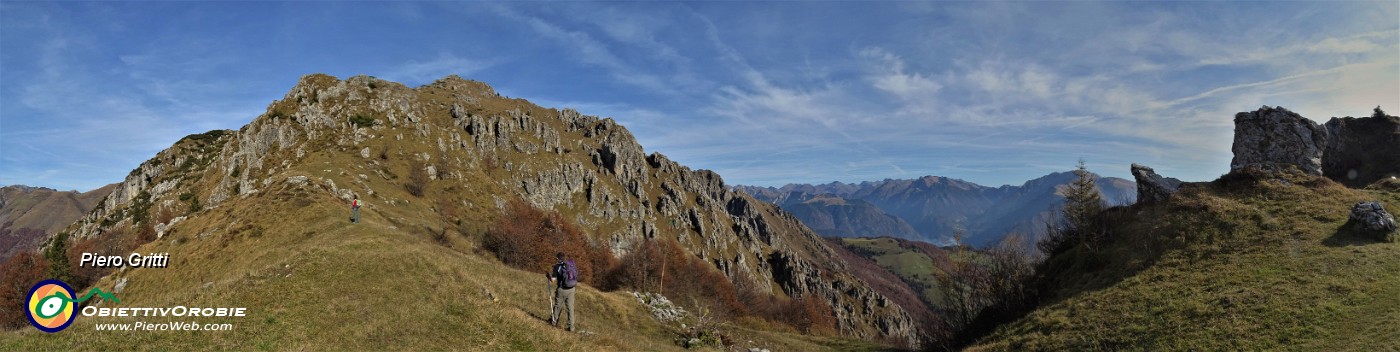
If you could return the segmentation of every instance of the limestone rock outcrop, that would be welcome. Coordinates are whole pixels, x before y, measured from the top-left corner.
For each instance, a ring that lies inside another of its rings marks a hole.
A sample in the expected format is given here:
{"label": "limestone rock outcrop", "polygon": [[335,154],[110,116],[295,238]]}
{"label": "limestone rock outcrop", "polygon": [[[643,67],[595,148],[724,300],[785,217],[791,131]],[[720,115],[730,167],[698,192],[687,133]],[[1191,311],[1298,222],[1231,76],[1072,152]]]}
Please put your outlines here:
{"label": "limestone rock outcrop", "polygon": [[1234,155],[1231,165],[1232,172],[1249,167],[1265,170],[1277,170],[1282,167],[1296,167],[1306,173],[1325,176],[1349,187],[1361,188],[1379,180],[1400,175],[1400,117],[1387,115],[1378,106],[1369,118],[1335,117],[1320,125],[1284,108],[1265,106],[1256,111],[1238,113],[1235,118]]}
{"label": "limestone rock outcrop", "polygon": [[1231,165],[1232,171],[1254,166],[1266,169],[1275,169],[1282,166],[1292,165],[1309,174],[1322,175],[1322,159],[1328,136],[1325,130],[1314,122],[1298,114],[1281,107],[1271,107],[1265,106],[1255,111],[1237,113],[1234,119],[1235,125],[1234,141],[1232,148],[1234,155]]}
{"label": "limestone rock outcrop", "polygon": [[1177,179],[1164,177],[1156,173],[1152,168],[1135,163],[1131,165],[1131,172],[1135,179],[1137,185],[1138,195],[1137,199],[1139,203],[1150,204],[1164,202],[1179,188],[1182,182]]}

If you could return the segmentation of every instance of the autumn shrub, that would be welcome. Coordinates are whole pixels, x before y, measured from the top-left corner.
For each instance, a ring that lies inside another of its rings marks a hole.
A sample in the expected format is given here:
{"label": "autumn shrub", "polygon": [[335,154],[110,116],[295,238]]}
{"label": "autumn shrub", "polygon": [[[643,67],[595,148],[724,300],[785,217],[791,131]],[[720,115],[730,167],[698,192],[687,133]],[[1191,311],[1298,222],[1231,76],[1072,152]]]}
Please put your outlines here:
{"label": "autumn shrub", "polygon": [[635,243],[621,260],[609,282],[611,289],[627,289],[660,293],[675,302],[694,302],[694,309],[707,311],[724,320],[754,317],[773,323],[788,325],[803,333],[832,335],[836,333],[836,321],[833,308],[824,300],[816,297],[795,299],[776,296],[763,289],[763,281],[755,280],[746,270],[735,270],[732,277],[727,277],[711,264],[685,250],[674,240],[667,238],[654,238]]}
{"label": "autumn shrub", "polygon": [[762,317],[767,313],[776,312],[776,297],[762,290],[763,284],[753,278],[751,274],[744,270],[735,270],[731,280],[735,287],[737,298],[746,311],[751,316]]}
{"label": "autumn shrub", "polygon": [[686,250],[672,238],[653,238],[634,242],[622,258],[615,258],[605,245],[593,243],[572,223],[556,212],[547,212],[534,207],[529,202],[518,198],[509,202],[496,222],[483,236],[482,247],[507,264],[518,268],[545,273],[555,262],[555,253],[562,252],[575,260],[582,282],[603,290],[630,290],[660,293],[674,302],[689,302],[695,311],[704,311],[719,322],[749,316],[790,326],[799,331],[814,334],[834,334],[836,330],[834,309],[822,298],[788,298],[775,296],[761,286],[767,281],[755,280],[745,270],[736,270],[732,279],[710,263]]}
{"label": "autumn shrub", "polygon": [[75,289],[79,289],[88,286],[107,274],[111,270],[92,266],[81,266],[81,257],[83,253],[111,253],[111,255],[121,255],[120,251],[116,253],[107,252],[97,249],[99,244],[96,238],[74,239],[71,244],[67,246],[66,257],[72,271],[71,281],[66,281]]}
{"label": "autumn shrub", "polygon": [[727,317],[741,316],[749,313],[740,301],[736,287],[726,276],[712,265],[687,251],[672,239],[655,238],[636,242],[622,259],[610,282],[610,287],[615,289],[622,288],[660,293],[676,302],[698,302],[713,310],[715,314]]}
{"label": "autumn shrub", "polygon": [[135,225],[136,231],[133,236],[125,227],[118,226],[108,230],[99,235],[83,238],[74,238],[66,233],[61,233],[53,237],[50,244],[44,251],[45,260],[48,265],[48,277],[58,279],[67,283],[76,290],[83,290],[112,272],[113,268],[102,268],[91,266],[80,266],[82,253],[91,253],[121,255],[135,251],[138,247],[153,240],[155,236],[152,224]]}
{"label": "autumn shrub", "polygon": [[422,197],[427,188],[429,182],[429,178],[427,173],[425,164],[416,160],[409,162],[409,175],[408,179],[404,185],[406,191],[417,197]]}
{"label": "autumn shrub", "polygon": [[805,296],[785,301],[783,316],[789,323],[800,331],[806,334],[833,335],[836,331],[836,322],[833,309],[824,299],[811,296]]}
{"label": "autumn shrub", "polygon": [[0,266],[0,330],[10,330],[22,328],[27,325],[25,302],[28,294],[33,285],[40,281],[48,278],[46,274],[49,266],[44,257],[35,252],[24,251],[15,255]]}
{"label": "autumn shrub", "polygon": [[561,252],[575,261],[581,282],[594,286],[601,286],[615,261],[604,246],[591,244],[579,229],[557,212],[546,212],[536,208],[523,199],[515,199],[509,203],[497,222],[483,237],[483,247],[494,254],[504,263],[518,268],[546,273],[556,262],[555,254]]}

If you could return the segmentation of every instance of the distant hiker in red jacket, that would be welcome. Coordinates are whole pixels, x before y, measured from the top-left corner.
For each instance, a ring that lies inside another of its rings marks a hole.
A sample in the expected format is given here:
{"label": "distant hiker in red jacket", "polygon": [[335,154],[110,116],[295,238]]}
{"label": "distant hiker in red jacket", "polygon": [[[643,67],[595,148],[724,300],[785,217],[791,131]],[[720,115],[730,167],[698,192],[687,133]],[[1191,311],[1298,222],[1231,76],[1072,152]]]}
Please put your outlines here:
{"label": "distant hiker in red jacket", "polygon": [[358,223],[359,217],[359,209],[361,205],[358,199],[358,195],[354,195],[351,203],[352,215],[352,223]]}

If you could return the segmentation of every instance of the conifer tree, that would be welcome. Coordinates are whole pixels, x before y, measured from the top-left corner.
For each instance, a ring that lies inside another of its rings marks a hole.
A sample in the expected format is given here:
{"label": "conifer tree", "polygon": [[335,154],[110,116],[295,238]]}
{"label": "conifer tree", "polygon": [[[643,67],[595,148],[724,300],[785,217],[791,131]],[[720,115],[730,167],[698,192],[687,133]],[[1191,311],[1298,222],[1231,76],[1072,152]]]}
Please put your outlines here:
{"label": "conifer tree", "polygon": [[44,250],[44,255],[49,265],[48,275],[50,278],[57,279],[66,283],[74,284],[74,278],[67,253],[67,240],[69,236],[67,232],[63,232],[51,237],[49,246]]}
{"label": "conifer tree", "polygon": [[1084,159],[1080,159],[1077,168],[1074,172],[1078,177],[1069,185],[1065,192],[1064,214],[1066,218],[1068,230],[1079,232],[1090,230],[1092,226],[1093,218],[1104,209],[1104,202],[1101,194],[1096,185],[1096,176],[1087,170]]}
{"label": "conifer tree", "polygon": [[1084,160],[1080,159],[1076,171],[1077,178],[1066,186],[1063,195],[1066,200],[1057,217],[1061,220],[1056,223],[1047,223],[1047,233],[1038,244],[1038,248],[1047,256],[1061,253],[1081,244],[1086,244],[1091,247],[1097,239],[1098,232],[1094,225],[1097,214],[1104,209],[1104,202],[1095,182],[1096,176],[1088,171]]}

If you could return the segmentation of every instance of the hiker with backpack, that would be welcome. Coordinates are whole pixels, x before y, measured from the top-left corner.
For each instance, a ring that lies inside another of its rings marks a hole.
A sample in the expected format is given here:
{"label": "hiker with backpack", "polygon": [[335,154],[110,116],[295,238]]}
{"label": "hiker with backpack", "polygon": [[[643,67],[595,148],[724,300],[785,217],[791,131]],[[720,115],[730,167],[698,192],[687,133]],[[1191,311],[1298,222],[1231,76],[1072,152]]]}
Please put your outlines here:
{"label": "hiker with backpack", "polygon": [[556,287],[553,307],[551,311],[550,325],[557,326],[562,309],[567,309],[568,317],[567,330],[571,332],[575,330],[574,321],[574,289],[578,281],[578,270],[573,260],[567,258],[563,252],[558,252],[556,256],[558,263],[554,265],[548,274],[550,281]]}
{"label": "hiker with backpack", "polygon": [[358,223],[359,217],[360,202],[357,195],[354,195],[351,204],[352,211],[352,215],[351,219],[352,223]]}

